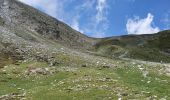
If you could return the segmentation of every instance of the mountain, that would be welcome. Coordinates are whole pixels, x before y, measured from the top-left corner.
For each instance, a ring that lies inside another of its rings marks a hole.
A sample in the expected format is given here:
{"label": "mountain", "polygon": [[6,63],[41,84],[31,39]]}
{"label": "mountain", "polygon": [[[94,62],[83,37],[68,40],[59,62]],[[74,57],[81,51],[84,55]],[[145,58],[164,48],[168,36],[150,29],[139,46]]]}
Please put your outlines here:
{"label": "mountain", "polygon": [[64,100],[127,100],[131,99],[154,100],[170,100],[170,68],[170,64],[164,62],[170,62],[170,31],[164,31],[150,35],[130,35],[114,37],[102,38],[101,39],[88,37],[76,31],[64,23],[46,14],[16,0],[0,0],[0,100],[57,100],[55,99]]}
{"label": "mountain", "polygon": [[[84,35],[79,32],[74,30],[70,27],[64,23],[54,18],[50,17],[50,16],[39,11],[33,8],[18,1],[14,0],[1,0],[0,3],[0,8],[1,6],[0,13],[0,21],[1,25],[8,28],[10,27],[10,30],[15,31],[16,35],[19,37],[21,37],[27,40],[38,42],[38,37],[32,35],[36,35],[37,34],[42,36],[46,38],[57,42],[70,47],[77,47],[75,48],[87,47],[91,46],[93,39]],[[30,34],[23,34],[25,33],[32,33]]]}
{"label": "mountain", "polygon": [[148,61],[165,62],[170,62],[170,39],[169,41],[170,36],[170,32],[168,29],[167,31],[163,31],[155,34],[147,35],[130,35],[118,37],[114,37],[106,38],[103,39],[94,46],[95,50],[97,53],[97,54],[105,56],[112,58],[116,57],[123,58],[130,58],[144,60]]}
{"label": "mountain", "polygon": [[94,39],[84,35],[81,33],[73,29],[69,26],[62,22],[46,14],[20,2],[16,0],[0,0],[0,34],[0,50],[3,55],[8,57],[9,55],[13,60],[20,59],[18,60],[23,59],[33,58],[31,57],[37,58],[37,55],[34,53],[40,52],[42,53],[38,55],[44,55],[51,50],[56,49],[53,47],[56,47],[65,48],[63,47],[81,50],[84,50],[92,48],[92,43],[93,45],[95,41]]}
{"label": "mountain", "polygon": [[[59,44],[60,44],[66,47],[77,49],[85,50],[90,50],[94,49],[93,52],[95,54],[112,58],[116,57],[120,57],[138,59],[150,61],[163,62],[170,62],[169,51],[169,44],[168,40],[169,36],[169,31],[164,31],[157,34],[151,35],[138,35],[140,36],[132,35],[116,37],[112,37],[100,39],[91,38],[84,35],[79,32],[76,31],[67,25],[60,21],[31,7],[20,2],[15,0],[1,0],[0,7],[1,7],[0,12],[0,21],[2,34],[5,31],[9,31],[4,34],[10,33],[11,34],[7,37],[3,35],[4,39],[6,37],[5,41],[6,41],[11,37],[15,42],[12,43],[16,44],[16,42],[21,43],[20,46],[25,40],[25,43],[31,42],[32,43],[43,43],[49,45],[46,43],[50,41]],[[15,37],[16,39],[13,38]]]}

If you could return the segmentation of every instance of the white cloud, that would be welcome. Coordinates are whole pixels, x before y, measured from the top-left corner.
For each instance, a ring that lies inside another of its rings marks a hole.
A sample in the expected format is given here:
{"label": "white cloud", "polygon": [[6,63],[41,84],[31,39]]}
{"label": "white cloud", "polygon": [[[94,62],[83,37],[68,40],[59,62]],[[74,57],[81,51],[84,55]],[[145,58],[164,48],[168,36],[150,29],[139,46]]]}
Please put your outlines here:
{"label": "white cloud", "polygon": [[153,20],[154,16],[151,14],[149,12],[147,18],[141,19],[138,17],[133,18],[135,19],[128,19],[126,26],[126,27],[128,34],[151,34],[159,32],[161,30],[157,27],[153,27]]}
{"label": "white cloud", "polygon": [[87,32],[91,32],[89,31],[93,30],[93,34],[90,36],[101,38],[101,37],[105,37],[106,36],[106,32],[109,26],[109,22],[107,17],[108,15],[107,16],[109,6],[108,4],[108,0],[96,0],[97,5],[95,5],[96,9],[96,11],[95,11],[93,16],[91,17],[90,24],[89,23],[90,28],[86,29]]}
{"label": "white cloud", "polygon": [[[90,36],[95,37],[105,37],[106,35],[106,33],[105,33],[109,26],[109,25],[108,21],[109,22],[107,18],[107,14],[109,6],[108,4],[108,0],[82,0],[83,2],[82,4],[77,6],[76,8],[77,14],[80,18],[80,19],[84,19],[86,22],[87,23],[83,25],[83,27],[81,26],[81,30],[79,27],[79,31],[81,32],[83,31],[85,33],[89,33],[87,34],[91,33]],[[83,24],[79,24],[81,25]],[[72,24],[71,26],[73,26]]]}
{"label": "white cloud", "polygon": [[82,33],[84,33],[84,31],[80,29],[79,22],[78,18],[74,18],[72,21],[71,26],[72,28]]}
{"label": "white cloud", "polygon": [[61,0],[55,0],[55,3],[54,0],[18,0],[25,3],[36,8],[40,9],[44,12],[56,18],[60,18],[58,19],[63,20],[61,16],[61,14],[62,16],[64,11],[63,10],[63,3],[65,2],[57,2]]}
{"label": "white cloud", "polygon": [[88,11],[92,9],[93,9],[95,2],[95,0],[84,0],[83,4],[78,6],[77,5],[77,9],[83,9],[81,10],[85,11],[83,10]]}
{"label": "white cloud", "polygon": [[106,15],[105,17],[106,12],[107,4],[106,0],[98,0],[97,2],[96,11],[97,9],[96,19],[98,23],[102,21],[106,20]]}

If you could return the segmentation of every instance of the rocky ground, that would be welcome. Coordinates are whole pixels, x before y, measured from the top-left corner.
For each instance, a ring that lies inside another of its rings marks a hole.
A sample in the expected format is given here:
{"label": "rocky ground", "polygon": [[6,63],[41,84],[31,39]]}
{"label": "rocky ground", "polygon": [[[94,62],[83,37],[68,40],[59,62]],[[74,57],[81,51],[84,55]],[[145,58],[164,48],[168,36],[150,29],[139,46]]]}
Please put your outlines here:
{"label": "rocky ground", "polygon": [[64,48],[57,48],[52,52],[45,56],[42,52],[38,52],[39,56],[36,58],[31,59],[19,60],[14,63],[9,63],[5,65],[0,68],[0,99],[5,100],[48,100],[55,100],[57,99],[62,100],[66,100],[70,99],[77,100],[83,99],[84,100],[94,100],[98,99],[103,100],[124,100],[128,99],[163,100],[169,100],[170,95],[169,84],[170,80],[169,76],[170,72],[169,70],[170,64],[162,64],[139,61],[128,59],[110,59],[103,57],[92,55],[88,53],[84,53],[69,49],[62,47]]}

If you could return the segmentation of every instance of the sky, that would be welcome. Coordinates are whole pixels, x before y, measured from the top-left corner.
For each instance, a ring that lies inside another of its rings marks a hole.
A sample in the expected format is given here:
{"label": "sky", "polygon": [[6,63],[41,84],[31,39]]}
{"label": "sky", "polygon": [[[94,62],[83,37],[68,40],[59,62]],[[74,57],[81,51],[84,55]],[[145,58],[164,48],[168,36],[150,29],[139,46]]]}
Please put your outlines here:
{"label": "sky", "polygon": [[170,29],[170,0],[20,0],[20,1],[36,8],[42,11],[43,12],[48,14],[67,24],[73,28],[74,29],[86,35],[93,37],[103,37],[116,36],[132,34],[151,34],[156,33],[160,31]]}

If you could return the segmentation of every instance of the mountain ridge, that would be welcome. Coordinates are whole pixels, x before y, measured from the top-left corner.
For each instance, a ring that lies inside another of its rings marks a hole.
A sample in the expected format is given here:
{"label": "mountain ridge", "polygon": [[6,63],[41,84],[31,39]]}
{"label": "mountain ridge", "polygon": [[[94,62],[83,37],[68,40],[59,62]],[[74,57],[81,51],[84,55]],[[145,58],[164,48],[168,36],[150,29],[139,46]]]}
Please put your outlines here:
{"label": "mountain ridge", "polygon": [[6,22],[3,22],[6,24],[10,26],[11,27],[23,28],[26,30],[40,34],[45,37],[48,38],[52,39],[55,41],[62,43],[63,45],[67,44],[67,46],[74,47],[74,45],[79,45],[76,47],[85,47],[86,45],[88,46],[92,45],[89,43],[93,40],[91,38],[84,35],[79,32],[74,30],[69,26],[62,22],[46,14],[31,7],[20,2],[16,0],[1,0],[1,17],[3,17],[4,18]]}
{"label": "mountain ridge", "polygon": [[[127,54],[123,57],[130,58],[144,60],[151,61],[162,62],[169,62],[169,55],[167,55],[169,51],[169,45],[170,45],[168,41],[169,41],[170,36],[170,31],[168,30],[164,31],[162,31],[155,34],[134,35],[128,35],[122,36],[115,38],[116,37],[105,38],[99,42],[95,45],[95,49],[101,54],[108,57],[109,55],[112,59],[112,57],[118,57],[122,55],[123,54]],[[164,54],[160,52],[165,52]]]}

